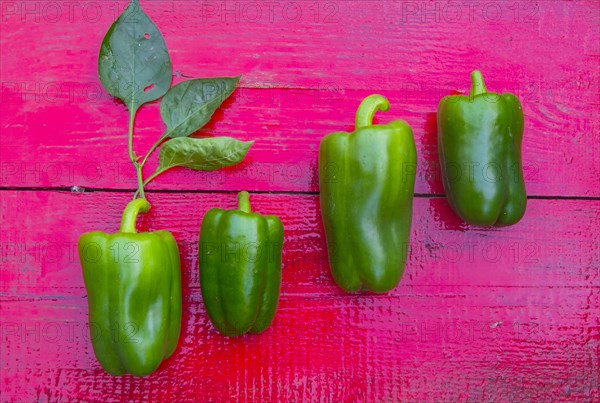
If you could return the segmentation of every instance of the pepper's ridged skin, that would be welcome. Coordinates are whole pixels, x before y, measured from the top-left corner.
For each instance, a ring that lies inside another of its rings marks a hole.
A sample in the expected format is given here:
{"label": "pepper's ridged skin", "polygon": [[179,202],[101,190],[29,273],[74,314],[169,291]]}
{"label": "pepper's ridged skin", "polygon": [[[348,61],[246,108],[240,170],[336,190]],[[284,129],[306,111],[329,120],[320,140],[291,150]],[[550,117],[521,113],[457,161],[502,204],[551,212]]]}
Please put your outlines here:
{"label": "pepper's ridged skin", "polygon": [[200,239],[200,276],[203,299],[211,322],[223,335],[236,337],[248,333],[259,333],[265,330],[273,321],[278,305],[281,281],[283,234],[283,226],[278,217],[262,215],[250,212],[249,194],[241,191],[238,196],[239,202],[239,210],[210,209],[202,220]]}
{"label": "pepper's ridged skin", "polygon": [[170,232],[135,233],[135,221],[139,211],[147,211],[150,206],[145,199],[137,199],[129,204],[124,213],[121,231],[115,234],[92,232],[81,235],[78,246],[85,284],[88,294],[89,316],[91,339],[96,357],[104,369],[111,375],[131,374],[135,376],[146,376],[156,370],[163,360],[172,355],[176,348],[180,333],[182,309],[180,258],[176,242]]}
{"label": "pepper's ridged skin", "polygon": [[356,131],[352,133],[339,132],[328,135],[321,141],[319,158],[320,203],[327,241],[331,271],[335,282],[343,289],[350,292],[365,290],[381,293],[389,291],[396,287],[402,276],[406,262],[412,217],[412,207],[417,160],[415,143],[411,127],[405,121],[395,121],[385,125],[372,125],[372,119],[376,110],[386,111],[390,108],[387,99],[380,95],[371,95],[362,102],[357,112]]}
{"label": "pepper's ridged skin", "polygon": [[499,94],[486,92],[480,71],[472,72],[473,87],[470,96],[450,96],[442,98],[438,110],[438,144],[444,188],[450,204],[455,212],[467,223],[478,226],[503,226],[516,224],[525,214],[527,200],[521,161],[521,148],[524,124],[523,112],[519,100],[511,93]]}

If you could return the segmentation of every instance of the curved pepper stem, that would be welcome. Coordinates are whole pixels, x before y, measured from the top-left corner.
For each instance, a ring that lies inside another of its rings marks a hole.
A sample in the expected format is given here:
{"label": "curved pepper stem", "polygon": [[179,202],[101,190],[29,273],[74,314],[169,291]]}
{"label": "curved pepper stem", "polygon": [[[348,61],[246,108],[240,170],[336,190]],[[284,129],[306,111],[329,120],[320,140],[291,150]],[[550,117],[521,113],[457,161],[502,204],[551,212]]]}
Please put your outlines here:
{"label": "curved pepper stem", "polygon": [[383,95],[374,94],[365,98],[361,103],[357,111],[356,118],[356,129],[372,125],[372,121],[375,114],[378,110],[380,111],[387,112],[390,107],[389,101]]}
{"label": "curved pepper stem", "polygon": [[482,73],[478,70],[476,70],[471,73],[472,85],[472,87],[470,93],[470,97],[472,97],[483,94],[487,93],[487,89],[486,89],[482,75]]}
{"label": "curved pepper stem", "polygon": [[238,193],[238,209],[243,212],[247,213],[251,213],[251,208],[249,198],[250,194],[246,191],[242,191]]}
{"label": "curved pepper stem", "polygon": [[120,229],[120,233],[136,233],[136,225],[137,217],[140,212],[144,213],[148,211],[151,207],[148,201],[143,198],[139,198],[141,199],[136,199],[128,203],[123,213]]}

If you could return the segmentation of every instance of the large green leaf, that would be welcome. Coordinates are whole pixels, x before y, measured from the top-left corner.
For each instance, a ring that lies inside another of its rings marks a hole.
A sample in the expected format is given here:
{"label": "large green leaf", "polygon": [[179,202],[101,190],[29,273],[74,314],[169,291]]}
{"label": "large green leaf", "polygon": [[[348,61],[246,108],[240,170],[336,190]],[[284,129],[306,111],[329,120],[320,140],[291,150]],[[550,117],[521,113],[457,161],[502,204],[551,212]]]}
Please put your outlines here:
{"label": "large green leaf", "polygon": [[200,138],[178,137],[165,142],[161,148],[159,157],[160,163],[155,174],[161,173],[175,166],[182,166],[196,170],[211,171],[217,170],[224,167],[235,165],[241,162],[254,142],[252,141],[244,142],[228,137]]}
{"label": "large green leaf", "polygon": [[225,78],[219,78],[197,79],[185,81],[170,89],[161,102],[161,116],[167,127],[164,138],[186,137],[200,129],[208,122],[215,111],[222,103],[226,99],[231,95],[241,77]]}
{"label": "large green leaf", "polygon": [[125,10],[113,24],[107,33],[101,45],[98,67],[100,79],[107,92],[123,101],[128,107],[131,112],[135,112],[142,104],[158,99],[168,91],[172,80],[172,68],[170,58],[163,37],[158,29],[140,7],[137,0],[133,0]]}

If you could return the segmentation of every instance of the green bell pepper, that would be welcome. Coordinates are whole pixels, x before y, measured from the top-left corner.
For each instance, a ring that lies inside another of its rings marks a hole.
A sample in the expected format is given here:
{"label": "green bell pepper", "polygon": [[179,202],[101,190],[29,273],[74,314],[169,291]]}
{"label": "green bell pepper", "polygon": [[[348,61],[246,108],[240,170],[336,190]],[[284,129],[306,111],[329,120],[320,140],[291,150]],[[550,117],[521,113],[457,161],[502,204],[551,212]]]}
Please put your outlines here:
{"label": "green bell pepper", "polygon": [[88,296],[90,333],[95,354],[102,367],[111,375],[120,375],[128,373],[137,376],[145,376],[157,369],[159,365],[175,351],[180,333],[182,308],[180,260],[177,244],[170,232],[160,231],[149,233],[136,233],[136,220],[139,212],[147,212],[151,206],[145,199],[136,199],[128,204],[124,211],[119,233],[88,232],[82,235],[78,244],[78,249]]}
{"label": "green bell pepper", "polygon": [[336,132],[325,137],[320,144],[319,161],[320,203],[326,236],[331,272],[336,283],[345,291],[369,290],[375,292],[386,292],[396,287],[404,272],[412,218],[412,208],[417,157],[415,143],[411,127],[404,121],[400,120],[384,125],[371,125],[376,110],[389,111],[389,101],[381,95],[372,95],[363,100],[357,111],[355,132],[351,134],[344,132]]}
{"label": "green bell pepper", "polygon": [[475,70],[471,75],[472,87],[469,97],[456,95],[444,97],[439,104],[437,119],[438,123],[438,147],[444,188],[451,207],[467,223],[480,226],[503,226],[515,224],[522,218],[525,212],[527,199],[521,161],[521,147],[524,124],[524,118],[521,104],[515,95],[509,93],[499,94],[487,92],[481,73]]}
{"label": "green bell pepper", "polygon": [[251,212],[248,192],[243,191],[238,194],[239,210],[210,209],[202,220],[199,249],[201,254],[200,263],[200,277],[202,296],[209,318],[218,331],[227,336],[240,336],[248,332],[259,333],[265,330],[273,321],[278,304],[281,282],[283,234],[283,226],[279,218],[272,216],[264,216]]}

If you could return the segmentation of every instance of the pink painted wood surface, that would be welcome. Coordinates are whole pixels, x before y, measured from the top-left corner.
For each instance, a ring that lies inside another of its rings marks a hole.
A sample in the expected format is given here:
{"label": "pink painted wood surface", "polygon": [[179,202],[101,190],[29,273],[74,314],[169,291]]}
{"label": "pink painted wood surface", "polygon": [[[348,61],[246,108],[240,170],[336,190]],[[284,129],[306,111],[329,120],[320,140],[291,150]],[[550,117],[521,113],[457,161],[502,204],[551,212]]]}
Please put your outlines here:
{"label": "pink painted wood surface", "polygon": [[[3,234],[4,280],[2,291],[2,358],[10,373],[5,374],[3,390],[10,398],[109,400],[153,398],[164,401],[278,400],[373,401],[434,401],[447,400],[494,401],[536,400],[587,401],[598,398],[599,289],[598,256],[600,213],[598,200],[531,200],[527,216],[517,225],[503,230],[466,228],[455,218],[444,198],[416,198],[411,250],[404,279],[398,288],[386,295],[347,295],[334,285],[328,271],[317,196],[311,195],[252,195],[254,210],[281,216],[286,234],[281,302],[275,322],[265,334],[234,340],[220,336],[209,323],[201,299],[198,275],[198,230],[202,214],[212,207],[234,208],[235,194],[152,195],[153,211],[141,220],[140,230],[172,229],[183,255],[184,312],[183,333],[177,353],[154,375],[143,380],[130,377],[116,378],[106,375],[95,360],[87,331],[87,304],[77,256],[69,252],[81,232],[92,230],[116,231],[119,213],[129,195],[114,193],[23,192],[4,191],[2,201],[3,221],[9,223],[15,232]],[[37,206],[39,215],[36,229],[30,207]]]}
{"label": "pink painted wood surface", "polygon": [[[530,200],[526,216],[518,225],[500,229],[482,229],[465,225],[451,212],[445,198],[415,198],[409,267],[404,282],[408,284],[417,279],[420,287],[470,286],[483,287],[490,285],[509,287],[551,287],[560,283],[587,288],[598,284],[598,249],[600,218],[600,202],[596,200]],[[26,192],[11,191],[2,193],[3,218],[15,231],[3,233],[3,253],[6,269],[3,274],[2,292],[8,295],[25,296],[44,296],[63,295],[73,297],[85,297],[76,248],[78,238],[83,232],[94,231],[117,232],[124,207],[132,194],[108,193],[73,194],[68,192]],[[330,278],[317,195],[283,195],[253,194],[252,199],[253,210],[280,216],[285,226],[286,243],[284,253],[289,284],[295,291],[311,293],[318,290],[334,288]],[[236,207],[236,195],[232,193],[221,194],[153,194],[148,197],[154,207],[149,214],[140,217],[139,231],[169,229],[178,241],[188,273],[187,286],[199,287],[197,245],[201,220],[210,207],[230,208]],[[40,206],[40,215],[30,215],[31,206]]]}
{"label": "pink painted wood surface", "polygon": [[[354,114],[361,99],[376,91],[389,97],[393,108],[379,120],[406,119],[414,129],[420,159],[416,192],[421,193],[443,193],[438,167],[435,114],[440,97],[457,91],[468,92],[470,70],[481,68],[490,91],[515,93],[522,99],[526,120],[523,155],[529,195],[554,196],[600,196],[600,125],[597,118],[600,75],[597,67],[600,54],[599,5],[595,1],[491,2],[458,6],[456,2],[365,1],[281,2],[270,18],[268,2],[177,1],[141,2],[163,33],[172,56],[176,83],[184,77],[244,75],[239,89],[204,132],[257,140],[244,166],[215,175],[179,170],[168,173],[150,187],[154,189],[197,189],[317,191],[316,164],[319,140],[328,133],[352,127]],[[51,2],[3,2],[1,31],[3,120],[1,185],[11,187],[59,187],[76,185],[88,188],[132,189],[136,183],[124,147],[127,115],[124,106],[113,101],[102,89],[97,76],[97,54],[102,37],[124,2],[86,3],[63,10],[56,22]],[[163,131],[156,103],[145,108],[138,118],[137,152],[144,153]],[[262,18],[254,20],[252,4],[262,11]],[[156,155],[147,168],[148,174],[156,167]],[[303,14],[296,22],[294,6]]]}
{"label": "pink painted wood surface", "polygon": [[[141,219],[140,230],[168,229],[176,236],[182,256],[184,292],[184,324],[178,351],[153,376],[143,379],[107,376],[95,360],[87,331],[87,300],[75,247],[79,234],[91,230],[116,231],[122,211],[136,183],[126,153],[126,111],[101,90],[96,70],[98,48],[103,35],[127,2],[0,1],[0,197],[2,269],[0,273],[0,401],[434,401],[600,401],[600,123],[598,112],[600,37],[600,5],[596,1],[480,2],[412,1],[282,1],[140,1],[163,33],[173,59],[175,83],[189,77],[244,74],[241,85],[202,133],[257,140],[243,165],[212,174],[174,169],[150,185],[150,190],[182,190],[180,194],[150,192],[153,211]],[[419,159],[411,248],[405,276],[399,287],[387,295],[347,295],[335,287],[330,276],[318,204],[316,162],[319,141],[329,131],[350,130],[360,99],[375,91],[390,97],[392,111],[376,116],[380,122],[405,118],[415,130]],[[441,96],[468,89],[470,70],[481,68],[489,90],[514,92],[522,99],[526,120],[523,156],[529,201],[526,217],[515,227],[479,230],[460,223],[440,195],[443,191],[437,161],[435,112]],[[206,317],[199,290],[197,241],[201,217],[210,207],[233,207],[237,190],[257,191],[252,197],[256,210],[280,215],[286,234],[281,305],[273,326],[264,334],[232,341],[217,335]],[[142,154],[163,130],[156,103],[143,108],[137,119],[136,149]],[[81,194],[60,191],[74,185],[97,191]],[[156,167],[156,155],[146,172]]]}

